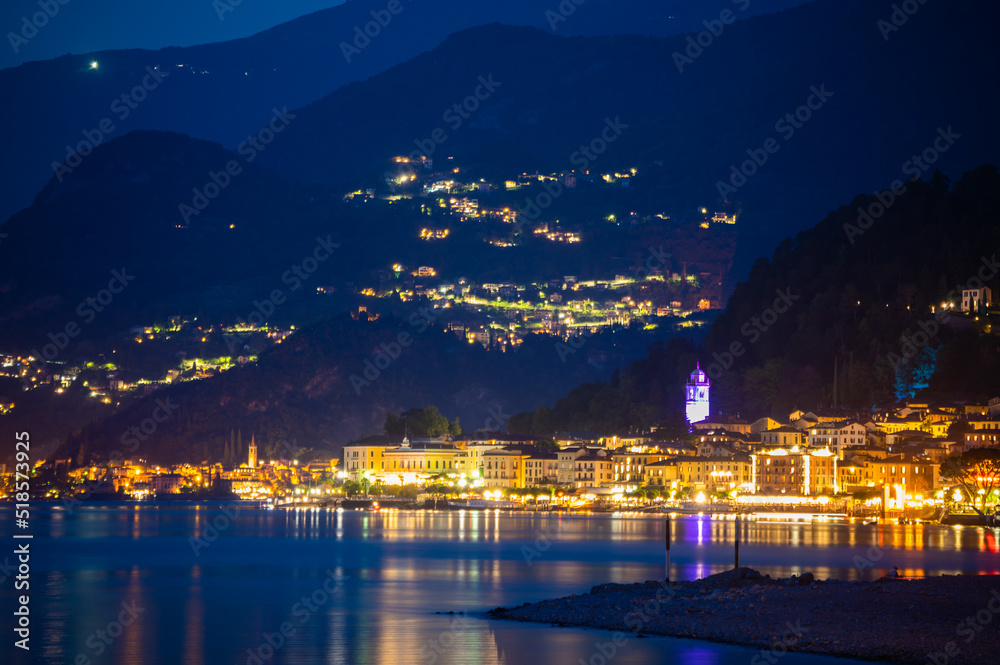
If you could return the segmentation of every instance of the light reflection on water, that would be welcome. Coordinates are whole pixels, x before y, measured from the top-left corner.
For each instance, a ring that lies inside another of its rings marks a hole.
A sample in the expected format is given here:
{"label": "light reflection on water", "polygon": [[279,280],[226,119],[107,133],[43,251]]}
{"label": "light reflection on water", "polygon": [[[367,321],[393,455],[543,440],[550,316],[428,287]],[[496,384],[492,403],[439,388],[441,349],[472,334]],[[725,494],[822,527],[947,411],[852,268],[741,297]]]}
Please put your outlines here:
{"label": "light reflection on water", "polygon": [[[13,662],[80,663],[158,664],[257,663],[247,650],[261,655],[260,664],[369,663],[378,665],[475,663],[511,665],[588,662],[611,633],[471,619],[455,628],[456,616],[434,612],[480,613],[491,608],[584,592],[597,583],[663,579],[664,524],[662,518],[485,512],[372,512],[311,509],[265,511],[245,507],[230,521],[219,506],[145,506],[86,506],[70,512],[38,508],[33,512],[32,573],[33,659]],[[916,525],[854,525],[759,522],[744,525],[740,562],[777,577],[811,571],[820,578],[871,579],[898,565],[905,576],[998,572],[997,530]],[[734,521],[704,517],[673,519],[672,579],[695,579],[732,567]],[[754,651],[688,640],[630,638],[615,654],[614,663],[676,662],[745,665]],[[100,636],[121,613],[123,601],[141,609],[137,619],[106,645]],[[847,661],[788,654],[781,665],[843,663]],[[272,655],[267,640],[286,623],[292,630]],[[221,531],[197,549],[190,542],[215,524]],[[0,535],[12,532],[11,511],[1,511]],[[335,594],[319,594],[327,577],[341,583]],[[0,591],[5,607],[14,601],[9,584]],[[301,604],[312,597],[312,609]]]}

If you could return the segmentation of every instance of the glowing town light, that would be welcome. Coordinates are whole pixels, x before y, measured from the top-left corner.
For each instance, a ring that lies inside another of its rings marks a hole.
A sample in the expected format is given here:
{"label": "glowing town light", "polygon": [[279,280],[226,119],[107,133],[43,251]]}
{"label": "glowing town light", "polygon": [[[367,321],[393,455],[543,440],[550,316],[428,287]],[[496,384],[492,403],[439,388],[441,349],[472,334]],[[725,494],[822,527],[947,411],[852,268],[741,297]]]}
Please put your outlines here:
{"label": "glowing town light", "polygon": [[94,70],[98,69],[99,65],[98,61],[94,60],[96,61],[91,61],[90,65],[90,69]]}

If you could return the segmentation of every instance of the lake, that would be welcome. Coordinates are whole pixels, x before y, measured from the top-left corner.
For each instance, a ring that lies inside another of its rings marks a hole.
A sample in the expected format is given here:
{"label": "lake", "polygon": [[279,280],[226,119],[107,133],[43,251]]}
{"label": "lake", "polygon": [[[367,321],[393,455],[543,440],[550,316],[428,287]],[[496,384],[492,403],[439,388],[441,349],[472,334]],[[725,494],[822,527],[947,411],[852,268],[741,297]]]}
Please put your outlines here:
{"label": "lake", "polygon": [[[334,509],[264,510],[252,507],[97,504],[66,510],[35,505],[31,517],[31,652],[15,649],[9,628],[1,652],[14,654],[4,662],[59,664],[313,664],[443,665],[471,663],[525,665],[675,662],[718,665],[750,662],[756,650],[690,640],[631,637],[606,659],[597,645],[608,643],[612,633],[486,620],[482,613],[492,608],[585,592],[595,584],[664,578],[664,518],[602,514],[545,514],[460,511],[338,511]],[[745,525],[740,562],[775,577],[811,571],[819,578],[874,579],[897,565],[904,576],[1000,572],[999,530],[968,527],[824,524],[762,522]],[[672,579],[694,579],[733,567],[733,521],[691,516],[673,520]],[[782,657],[781,665],[821,665],[851,661],[790,653]],[[13,543],[13,508],[0,511],[0,531],[6,543]],[[7,578],[0,591],[5,615],[15,606],[13,580]],[[13,560],[13,546],[3,547],[0,563]]]}

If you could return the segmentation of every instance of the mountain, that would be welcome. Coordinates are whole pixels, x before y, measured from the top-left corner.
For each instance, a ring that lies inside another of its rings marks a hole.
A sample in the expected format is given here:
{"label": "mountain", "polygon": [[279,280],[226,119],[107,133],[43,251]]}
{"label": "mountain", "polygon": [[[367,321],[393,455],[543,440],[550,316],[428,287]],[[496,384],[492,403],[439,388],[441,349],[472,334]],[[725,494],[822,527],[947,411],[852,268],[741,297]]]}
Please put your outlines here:
{"label": "mountain", "polygon": [[[351,84],[297,111],[297,120],[261,159],[288,179],[373,186],[384,181],[384,160],[391,155],[430,155],[437,168],[449,156],[495,174],[580,169],[602,173],[635,167],[640,171],[631,193],[641,212],[691,212],[703,206],[740,212],[740,252],[736,273],[743,276],[755,258],[830,210],[832,202],[887,186],[895,178],[929,174],[935,168],[954,175],[996,158],[1000,147],[1000,133],[991,111],[1000,101],[1000,88],[984,83],[996,79],[1000,53],[988,27],[1000,14],[1000,6],[967,0],[925,4],[895,32],[879,27],[894,11],[881,3],[852,0],[817,2],[735,23],[720,33],[659,38],[643,37],[564,38],[533,29],[494,25],[459,32],[432,51],[360,83]],[[919,158],[948,127],[960,137],[925,165]],[[600,137],[609,121],[622,129],[611,142]],[[564,196],[550,211],[552,218],[563,218],[559,207],[572,199]],[[580,149],[592,143],[603,151],[590,155]]]}
{"label": "mountain", "polygon": [[27,351],[40,347],[70,324],[80,326],[79,339],[93,339],[182,312],[245,309],[270,283],[277,283],[282,270],[309,251],[319,233],[330,233],[329,225],[309,217],[313,192],[285,181],[217,145],[172,133],[134,132],[100,147],[60,183],[54,178],[38,195],[34,204],[4,224],[3,263],[0,274],[0,317],[5,349]]}
{"label": "mountain", "polygon": [[781,243],[770,258],[757,261],[746,281],[738,284],[723,313],[714,320],[701,350],[667,346],[655,347],[646,359],[634,362],[613,381],[580,386],[549,407],[511,417],[511,431],[534,433],[582,428],[610,431],[648,427],[659,421],[683,422],[683,386],[697,359],[710,378],[713,412],[785,419],[793,409],[831,408],[854,414],[919,394],[922,398],[987,400],[1000,394],[1000,314],[962,314],[942,303],[960,304],[962,289],[990,285],[995,295],[1000,287],[1000,222],[1000,177],[995,166],[987,165],[970,172],[953,185],[938,172],[928,181],[897,182],[897,192],[857,197],[812,227]]}
{"label": "mountain", "polygon": [[264,450],[285,443],[337,455],[343,444],[366,434],[381,433],[386,415],[434,404],[450,419],[458,418],[467,431],[502,428],[512,413],[560,395],[575,384],[606,378],[614,367],[630,360],[623,351],[636,345],[624,337],[654,340],[636,329],[596,335],[568,356],[558,353],[558,339],[535,335],[510,353],[489,352],[439,328],[432,320],[411,317],[405,321],[391,316],[374,322],[334,319],[300,331],[262,353],[256,362],[208,379],[171,385],[71,434],[53,455],[57,458],[87,459],[116,451],[162,464],[204,460],[220,461],[231,430],[241,430],[245,439],[252,433]]}
{"label": "mountain", "polygon": [[[0,119],[9,129],[5,151],[13,157],[0,165],[0,222],[30,203],[32,197],[54,173],[54,167],[75,152],[86,152],[88,144],[99,143],[134,130],[167,130],[202,138],[233,148],[267,123],[274,109],[301,107],[351,82],[360,81],[435,46],[456,30],[494,22],[533,26],[561,35],[598,35],[622,33],[673,34],[701,28],[701,20],[717,17],[729,1],[588,0],[552,26],[545,7],[533,0],[439,0],[431,4],[400,0],[398,14],[389,13],[387,0],[354,0],[341,5],[304,16],[247,38],[220,43],[152,51],[136,49],[71,55],[0,70]],[[742,17],[795,5],[802,0],[756,0],[735,14]],[[376,37],[358,36],[356,31],[367,30]]]}
{"label": "mountain", "polygon": [[[781,243],[770,260],[759,260],[711,327],[705,343],[705,366],[716,375],[716,405],[731,412],[744,409],[753,413],[786,414],[793,408],[828,405],[864,408],[921,394],[929,398],[960,397],[985,400],[1000,394],[1000,338],[996,315],[964,316],[942,311],[942,303],[960,304],[963,290],[984,284],[997,293],[1000,286],[1000,266],[996,250],[1000,245],[1000,179],[995,166],[987,165],[965,174],[954,186],[938,172],[927,182],[905,181],[895,194],[887,189],[874,196],[861,196],[827,216],[819,225]],[[735,342],[743,346],[738,357],[727,356]]]}
{"label": "mountain", "polygon": [[[633,346],[610,334],[592,338],[565,362],[551,338],[531,337],[516,351],[502,355],[471,346],[421,319],[404,321],[391,314],[377,322],[336,320],[309,327],[262,354],[257,363],[209,379],[170,386],[69,437],[57,453],[60,458],[108,454],[160,404],[177,404],[174,414],[145,441],[140,455],[163,463],[185,459],[219,459],[232,427],[254,433],[270,447],[291,439],[303,447],[334,452],[351,438],[380,431],[385,414],[435,403],[448,418],[459,417],[466,429],[507,427],[512,431],[544,435],[568,429],[592,429],[605,432],[634,430],[665,422],[677,432],[683,431],[683,384],[697,359],[713,380],[713,409],[753,417],[764,415],[784,417],[795,408],[835,407],[853,414],[908,395],[985,400],[1000,391],[1000,336],[994,333],[998,315],[961,315],[940,305],[960,298],[962,288],[983,283],[1000,291],[1000,262],[988,248],[1000,246],[1000,176],[994,166],[982,166],[952,186],[939,172],[929,181],[897,183],[897,194],[857,197],[812,228],[780,244],[770,260],[760,260],[713,323],[703,349],[681,339],[653,340],[646,358],[630,362],[623,350]],[[509,415],[538,402],[553,405]]]}
{"label": "mountain", "polygon": [[[342,191],[325,186],[296,184],[261,166],[258,151],[249,144],[232,153],[218,145],[174,133],[133,132],[100,146],[62,181],[54,177],[31,206],[15,215],[4,227],[0,257],[0,346],[6,352],[37,352],[50,343],[59,343],[59,361],[76,357],[82,344],[88,355],[113,352],[132,328],[166,323],[171,316],[198,317],[200,326],[231,325],[248,318],[258,302],[280,289],[282,305],[266,315],[270,325],[306,325],[364,303],[370,310],[380,305],[356,293],[364,287],[406,291],[408,275],[387,281],[392,265],[434,266],[443,281],[542,283],[566,275],[605,280],[616,274],[633,274],[655,249],[664,269],[680,272],[684,260],[717,274],[727,268],[735,246],[735,232],[725,224],[702,230],[697,224],[665,221],[620,227],[598,219],[571,227],[585,242],[554,243],[525,226],[481,219],[465,224],[444,211],[425,211],[425,199],[397,200],[344,198]],[[681,283],[661,286],[660,302],[677,299],[695,302],[706,295]],[[602,205],[602,189],[581,185],[573,199],[585,210]],[[450,230],[445,243],[421,240],[421,228],[442,224]],[[517,235],[517,247],[494,246],[487,241]],[[477,194],[484,205],[504,205],[492,192]],[[306,275],[300,271],[315,256],[323,258]],[[537,289],[523,296],[538,301]]]}

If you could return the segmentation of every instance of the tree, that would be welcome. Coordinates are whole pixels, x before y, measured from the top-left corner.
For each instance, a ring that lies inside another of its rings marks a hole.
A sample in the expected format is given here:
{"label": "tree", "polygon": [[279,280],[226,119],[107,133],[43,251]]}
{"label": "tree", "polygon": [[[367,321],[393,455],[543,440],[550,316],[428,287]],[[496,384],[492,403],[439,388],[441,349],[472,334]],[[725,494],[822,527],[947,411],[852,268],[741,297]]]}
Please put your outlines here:
{"label": "tree", "polygon": [[996,492],[1000,490],[1000,449],[992,448],[976,448],[965,452],[960,456],[947,459],[942,466],[942,474],[952,478],[963,486],[970,498],[970,502],[974,510],[981,515],[990,501],[997,502]]}
{"label": "tree", "polygon": [[387,414],[384,428],[385,435],[396,436],[402,436],[406,434],[410,436],[427,436],[434,437],[450,433],[458,435],[462,432],[457,418],[451,424],[435,405],[431,405],[421,409],[411,409],[398,416],[391,414]]}
{"label": "tree", "polygon": [[551,412],[547,406],[543,405],[537,409],[532,418],[530,428],[533,434],[552,433]]}
{"label": "tree", "polygon": [[974,430],[973,426],[967,420],[961,419],[951,422],[947,431],[947,438],[952,441],[964,441],[964,437],[965,433],[970,432]]}

